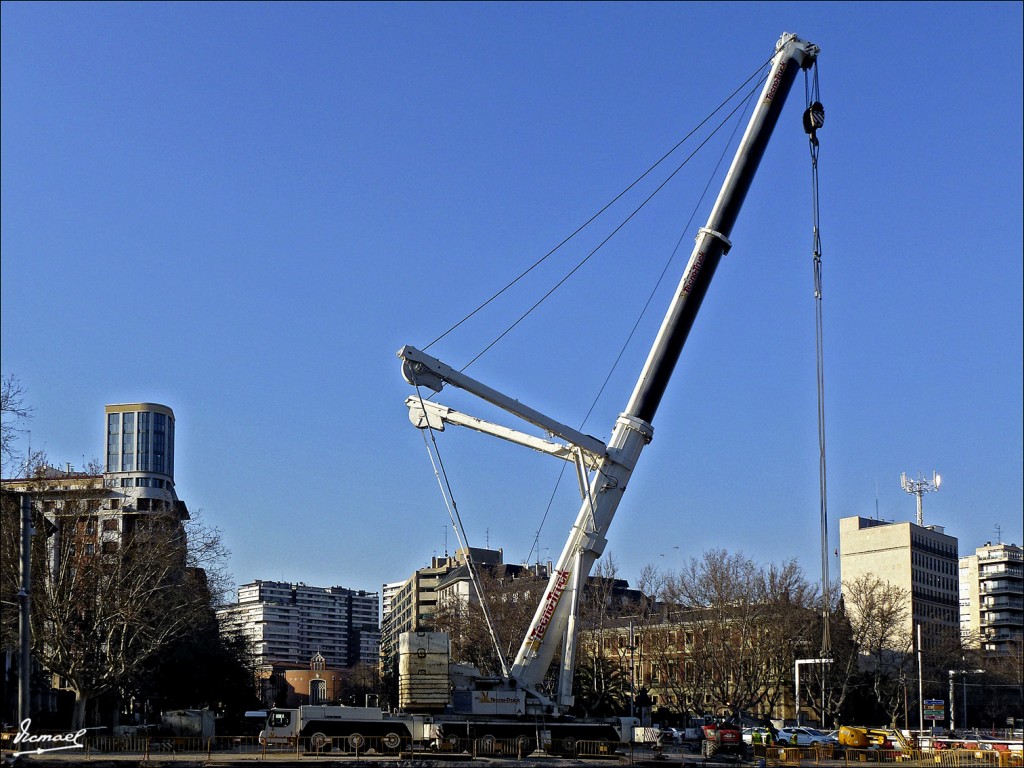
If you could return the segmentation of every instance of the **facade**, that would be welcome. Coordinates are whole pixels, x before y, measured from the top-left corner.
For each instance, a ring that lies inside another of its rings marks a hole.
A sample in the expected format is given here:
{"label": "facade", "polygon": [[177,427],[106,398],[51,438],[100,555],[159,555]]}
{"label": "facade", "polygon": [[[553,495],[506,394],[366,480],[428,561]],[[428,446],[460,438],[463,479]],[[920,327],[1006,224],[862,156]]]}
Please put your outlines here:
{"label": "facade", "polygon": [[926,651],[939,637],[956,631],[959,625],[959,570],[956,538],[946,534],[941,526],[922,526],[909,522],[891,522],[860,517],[849,517],[840,519],[840,560],[844,590],[848,584],[865,575],[873,575],[906,591],[910,596],[911,604],[904,629],[912,637],[918,624],[922,629],[922,645]]}
{"label": "facade", "polygon": [[1016,648],[1018,655],[1024,639],[1024,549],[1014,544],[987,543],[972,554],[959,559],[960,597],[960,621],[961,635],[966,643],[992,652],[1007,653]]}
{"label": "facade", "polygon": [[238,588],[238,603],[217,610],[217,618],[224,635],[242,635],[250,641],[259,666],[266,668],[284,665],[294,668],[307,665],[310,659],[321,653],[330,666],[343,667],[377,664],[380,639],[378,594],[336,586],[318,587],[297,583],[255,580]]}

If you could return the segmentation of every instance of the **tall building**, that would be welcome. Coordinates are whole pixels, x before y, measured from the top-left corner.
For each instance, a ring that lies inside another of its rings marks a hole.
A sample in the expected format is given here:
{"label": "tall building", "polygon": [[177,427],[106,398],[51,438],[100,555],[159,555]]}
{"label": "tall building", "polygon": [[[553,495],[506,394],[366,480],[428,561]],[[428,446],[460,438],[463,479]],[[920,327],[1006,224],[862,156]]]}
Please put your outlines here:
{"label": "tall building", "polygon": [[871,575],[903,589],[909,594],[911,603],[904,629],[913,634],[917,625],[922,627],[922,645],[926,650],[937,636],[955,632],[959,625],[959,600],[957,539],[945,533],[943,527],[934,525],[922,526],[909,522],[891,522],[857,516],[840,519],[840,561],[844,592],[850,583],[865,575]]}
{"label": "tall building", "polygon": [[959,559],[960,587],[960,620],[961,634],[965,642],[992,652],[1007,653],[1015,646],[1018,650],[1024,641],[1024,549],[1014,544],[987,543],[972,554]]}
{"label": "tall building", "polygon": [[189,519],[187,505],[176,497],[174,478],[174,413],[168,406],[152,403],[105,405],[106,460],[102,471],[46,466],[35,468],[31,477],[3,480],[3,489],[8,492],[29,494],[53,526],[62,531],[51,541],[54,548],[60,539],[74,530],[76,552],[87,555],[97,552],[114,552],[148,515],[169,513],[180,522]]}
{"label": "tall building", "polygon": [[240,635],[249,639],[260,666],[289,665],[296,667],[307,665],[312,657],[320,653],[330,667],[350,667],[377,664],[380,640],[379,616],[379,594],[339,587],[317,587],[304,584],[257,580],[239,587],[237,604],[218,609],[217,615],[223,634]]}

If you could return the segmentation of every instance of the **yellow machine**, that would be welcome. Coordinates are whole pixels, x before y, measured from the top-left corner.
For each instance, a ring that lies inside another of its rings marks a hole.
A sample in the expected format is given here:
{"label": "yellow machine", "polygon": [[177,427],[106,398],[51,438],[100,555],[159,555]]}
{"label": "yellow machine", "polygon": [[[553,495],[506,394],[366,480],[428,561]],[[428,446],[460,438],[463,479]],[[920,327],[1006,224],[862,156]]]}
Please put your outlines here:
{"label": "yellow machine", "polygon": [[856,749],[898,749],[909,750],[913,748],[901,731],[896,728],[869,728],[850,726],[842,726],[839,730],[838,739],[841,746]]}

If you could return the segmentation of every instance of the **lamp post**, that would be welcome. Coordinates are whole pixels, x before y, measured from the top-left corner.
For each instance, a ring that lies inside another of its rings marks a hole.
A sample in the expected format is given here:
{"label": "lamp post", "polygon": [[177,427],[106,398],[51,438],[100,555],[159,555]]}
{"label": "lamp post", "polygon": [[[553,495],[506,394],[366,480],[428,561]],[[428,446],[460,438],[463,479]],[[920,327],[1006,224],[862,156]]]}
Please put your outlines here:
{"label": "lamp post", "polygon": [[[955,729],[955,704],[954,677],[957,673],[962,675],[971,674],[981,674],[985,671],[981,669],[957,669],[955,670],[949,670],[949,700],[950,722],[950,730],[952,733]],[[966,695],[965,693],[963,719],[964,717],[964,727],[966,727]]]}
{"label": "lamp post", "polygon": [[801,726],[800,677],[800,664],[823,664],[832,663],[833,660],[829,658],[819,658],[817,659],[796,659],[794,666],[796,716],[796,725]]}
{"label": "lamp post", "polygon": [[20,566],[21,586],[17,594],[19,605],[19,684],[18,713],[19,723],[23,723],[30,716],[31,696],[31,678],[30,674],[31,660],[30,600],[31,588],[31,567],[32,505],[31,497],[24,493],[20,498],[22,518],[21,525],[21,562]]}

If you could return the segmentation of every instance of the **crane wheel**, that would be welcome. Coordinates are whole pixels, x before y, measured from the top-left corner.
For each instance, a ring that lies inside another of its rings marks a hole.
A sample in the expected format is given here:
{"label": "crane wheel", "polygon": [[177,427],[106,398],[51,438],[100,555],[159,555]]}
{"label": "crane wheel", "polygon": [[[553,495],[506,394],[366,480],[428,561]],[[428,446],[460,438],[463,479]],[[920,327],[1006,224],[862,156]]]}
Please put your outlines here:
{"label": "crane wheel", "polygon": [[329,738],[322,732],[316,732],[310,736],[310,746],[315,751],[330,751],[331,745]]}
{"label": "crane wheel", "polygon": [[533,738],[529,736],[521,735],[516,737],[515,742],[516,751],[518,755],[526,756],[533,752],[535,748],[535,743]]}

